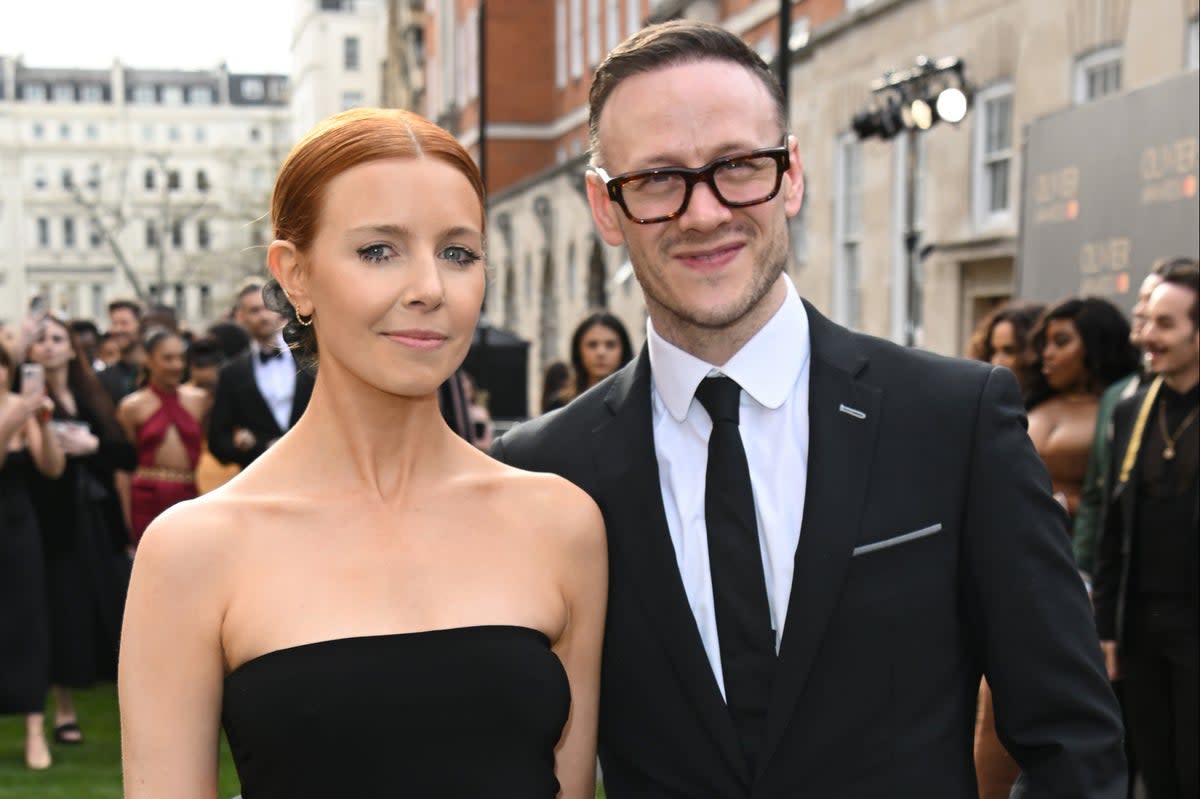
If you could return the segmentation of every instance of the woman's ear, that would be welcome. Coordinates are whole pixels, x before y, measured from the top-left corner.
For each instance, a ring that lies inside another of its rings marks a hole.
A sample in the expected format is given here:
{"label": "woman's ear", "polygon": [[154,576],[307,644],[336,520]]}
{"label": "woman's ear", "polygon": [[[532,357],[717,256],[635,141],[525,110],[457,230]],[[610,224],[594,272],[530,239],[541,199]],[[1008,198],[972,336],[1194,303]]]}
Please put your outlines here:
{"label": "woman's ear", "polygon": [[267,264],[270,271],[299,315],[311,316],[313,310],[307,287],[307,276],[302,261],[294,244],[290,241],[277,239],[268,246],[267,255]]}

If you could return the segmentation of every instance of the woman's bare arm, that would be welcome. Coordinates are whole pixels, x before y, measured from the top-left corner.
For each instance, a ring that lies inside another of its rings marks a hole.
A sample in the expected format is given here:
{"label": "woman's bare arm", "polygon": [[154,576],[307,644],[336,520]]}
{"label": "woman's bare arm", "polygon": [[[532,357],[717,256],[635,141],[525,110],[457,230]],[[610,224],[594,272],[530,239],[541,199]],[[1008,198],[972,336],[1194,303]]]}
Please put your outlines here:
{"label": "woman's bare arm", "polygon": [[563,734],[556,748],[556,771],[563,799],[592,799],[595,792],[596,755],[600,668],[607,595],[607,549],[603,519],[596,505],[583,491],[564,483],[561,490],[560,510],[549,515],[565,536],[560,581],[568,615],[566,628],[553,647],[564,666],[570,683],[571,709]]}
{"label": "woman's bare arm", "polygon": [[118,684],[119,690],[125,799],[216,799],[219,725],[224,673],[221,628],[226,602],[227,544],[221,534],[221,515],[206,507],[178,507],[160,516],[144,534],[134,562],[123,626]]}

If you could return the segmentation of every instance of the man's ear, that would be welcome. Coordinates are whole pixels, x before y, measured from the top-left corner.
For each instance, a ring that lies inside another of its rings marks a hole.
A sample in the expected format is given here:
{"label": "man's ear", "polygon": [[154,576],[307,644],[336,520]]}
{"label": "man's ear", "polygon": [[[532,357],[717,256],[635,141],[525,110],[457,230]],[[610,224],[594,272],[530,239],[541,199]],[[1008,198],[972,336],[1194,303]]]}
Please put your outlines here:
{"label": "man's ear", "polygon": [[788,217],[794,217],[799,211],[802,205],[804,192],[804,171],[799,152],[797,138],[788,135],[789,166],[784,176],[785,186],[785,212]]}
{"label": "man's ear", "polygon": [[588,170],[585,175],[588,200],[595,226],[602,239],[611,246],[618,246],[624,243],[624,235],[620,227],[617,215],[623,213],[619,207],[609,198],[606,187],[598,174],[592,170]]}
{"label": "man's ear", "polygon": [[267,247],[267,266],[289,299],[298,314],[307,317],[313,314],[313,305],[308,292],[307,274],[295,245],[291,241],[275,240]]}

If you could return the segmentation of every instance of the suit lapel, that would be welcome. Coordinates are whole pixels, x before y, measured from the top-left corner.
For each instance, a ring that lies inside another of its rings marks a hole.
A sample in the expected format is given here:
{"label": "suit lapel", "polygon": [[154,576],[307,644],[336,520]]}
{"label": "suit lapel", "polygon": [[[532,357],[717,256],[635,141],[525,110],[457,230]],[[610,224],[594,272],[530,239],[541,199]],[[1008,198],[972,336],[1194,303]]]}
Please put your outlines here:
{"label": "suit lapel", "polygon": [[599,493],[606,518],[612,561],[620,561],[622,570],[629,575],[641,598],[642,611],[654,626],[681,685],[707,726],[707,730],[739,779],[748,783],[749,774],[734,728],[711,669],[682,582],[663,507],[652,429],[649,352],[644,347],[637,360],[617,375],[604,401],[613,416],[593,431],[594,452],[601,483]]}
{"label": "suit lapel", "polygon": [[[758,770],[764,771],[792,716],[840,593],[860,525],[877,437],[882,391],[855,380],[868,361],[858,351],[850,334],[821,316],[807,303],[812,347],[809,393],[809,451],[803,521],[795,558],[793,582],[768,713],[765,751]],[[843,408],[854,410],[861,414],[847,413]]]}

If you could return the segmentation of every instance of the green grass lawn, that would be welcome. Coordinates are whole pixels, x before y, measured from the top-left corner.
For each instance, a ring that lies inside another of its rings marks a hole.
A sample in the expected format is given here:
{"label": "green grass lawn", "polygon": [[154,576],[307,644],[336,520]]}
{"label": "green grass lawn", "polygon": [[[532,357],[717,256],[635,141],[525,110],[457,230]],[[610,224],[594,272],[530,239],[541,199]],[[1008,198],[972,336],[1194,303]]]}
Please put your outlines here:
{"label": "green grass lawn", "polygon": [[[64,746],[53,742],[49,722],[47,732],[54,763],[48,771],[34,772],[24,767],[24,718],[8,716],[0,717],[0,799],[120,799],[122,794],[119,726],[115,686],[109,685],[75,694],[85,743],[79,746]],[[228,799],[239,792],[238,781],[227,746],[223,742],[220,772],[220,799]]]}
{"label": "green grass lawn", "polygon": [[[50,742],[54,763],[48,771],[32,772],[25,767],[23,754],[24,718],[0,716],[0,799],[121,799],[120,740],[115,686],[104,686],[93,690],[77,693],[76,702],[86,743],[80,746],[65,746]],[[238,782],[227,745],[222,740],[219,799],[228,799],[238,793]],[[598,788],[597,799],[604,799],[604,791]],[[52,738],[48,728],[46,737]]]}

